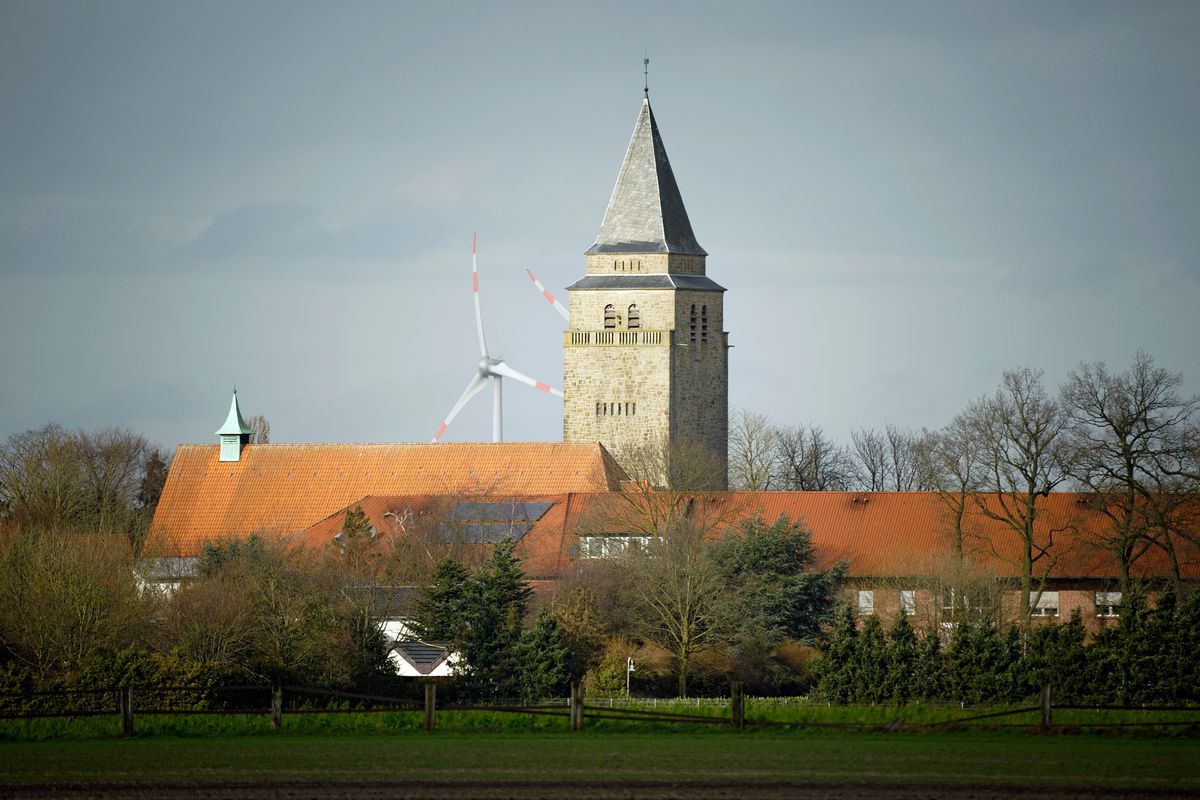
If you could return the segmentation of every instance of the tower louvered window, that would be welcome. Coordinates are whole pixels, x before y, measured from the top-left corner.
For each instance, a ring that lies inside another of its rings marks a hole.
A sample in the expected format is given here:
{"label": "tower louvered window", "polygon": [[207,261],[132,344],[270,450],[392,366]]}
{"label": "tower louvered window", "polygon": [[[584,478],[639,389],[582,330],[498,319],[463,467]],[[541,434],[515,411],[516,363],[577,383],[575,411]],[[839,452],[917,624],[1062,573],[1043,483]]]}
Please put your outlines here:
{"label": "tower louvered window", "polygon": [[708,327],[707,304],[701,306],[701,342],[708,342]]}
{"label": "tower louvered window", "polygon": [[628,315],[627,317],[629,329],[636,329],[640,328],[640,312],[636,304],[631,304],[628,308]]}
{"label": "tower louvered window", "polygon": [[697,324],[696,304],[692,304],[690,310],[690,344],[696,344]]}
{"label": "tower louvered window", "polygon": [[614,305],[610,304],[605,306],[604,313],[604,329],[612,329],[616,327],[617,321],[617,316]]}

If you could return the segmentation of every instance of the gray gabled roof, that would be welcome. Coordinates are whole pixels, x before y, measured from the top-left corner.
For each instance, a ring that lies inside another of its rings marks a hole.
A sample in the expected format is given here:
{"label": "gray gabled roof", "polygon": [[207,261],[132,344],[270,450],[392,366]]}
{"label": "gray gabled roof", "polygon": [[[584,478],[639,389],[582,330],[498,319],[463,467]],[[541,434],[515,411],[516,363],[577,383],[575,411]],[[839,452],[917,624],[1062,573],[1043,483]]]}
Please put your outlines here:
{"label": "gray gabled roof", "polygon": [[613,253],[673,253],[689,255],[707,255],[695,238],[649,102],[647,97],[643,104],[599,233],[588,254]]}
{"label": "gray gabled roof", "polygon": [[587,275],[568,287],[568,291],[589,290],[632,289],[678,289],[725,292],[724,288],[706,276],[667,274],[654,274],[652,275]]}

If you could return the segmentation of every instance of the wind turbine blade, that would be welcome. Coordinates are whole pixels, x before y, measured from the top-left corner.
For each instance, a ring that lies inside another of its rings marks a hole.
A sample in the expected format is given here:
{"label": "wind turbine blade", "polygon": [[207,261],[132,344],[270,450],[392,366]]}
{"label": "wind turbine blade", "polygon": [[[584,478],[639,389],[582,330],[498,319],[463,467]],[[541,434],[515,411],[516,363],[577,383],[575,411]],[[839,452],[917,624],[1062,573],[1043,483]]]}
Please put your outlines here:
{"label": "wind turbine blade", "polygon": [[562,392],[542,382],[521,373],[512,368],[505,362],[500,361],[494,364],[488,369],[491,373],[516,380],[531,386],[538,390],[562,397]]}
{"label": "wind turbine blade", "polygon": [[473,233],[472,246],[472,270],[473,290],[475,317],[481,357],[488,358],[488,353],[484,335],[484,331],[481,313],[479,294],[479,284],[476,255],[476,235]]}
{"label": "wind turbine blade", "polygon": [[487,379],[481,375],[476,374],[471,381],[440,427],[432,440],[434,443],[439,442],[441,437],[445,432],[451,423],[468,401],[486,385]]}
{"label": "wind turbine blade", "polygon": [[562,317],[569,322],[569,313],[565,307],[551,294],[537,278],[531,270],[527,268],[527,273],[537,289]]}

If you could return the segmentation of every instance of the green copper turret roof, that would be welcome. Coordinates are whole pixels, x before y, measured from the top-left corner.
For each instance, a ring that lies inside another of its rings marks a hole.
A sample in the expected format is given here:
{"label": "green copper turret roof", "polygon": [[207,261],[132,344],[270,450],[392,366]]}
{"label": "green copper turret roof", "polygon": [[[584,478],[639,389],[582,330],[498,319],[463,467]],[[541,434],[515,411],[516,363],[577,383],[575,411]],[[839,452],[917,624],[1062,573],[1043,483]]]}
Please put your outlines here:
{"label": "green copper turret roof", "polygon": [[613,253],[673,253],[689,255],[708,255],[696,241],[647,96],[643,102],[626,155],[595,243],[587,250],[588,254]]}
{"label": "green copper turret roof", "polygon": [[235,388],[233,395],[229,412],[227,417],[224,423],[219,430],[215,432],[216,435],[237,434],[250,434],[254,432],[247,424],[241,414]]}

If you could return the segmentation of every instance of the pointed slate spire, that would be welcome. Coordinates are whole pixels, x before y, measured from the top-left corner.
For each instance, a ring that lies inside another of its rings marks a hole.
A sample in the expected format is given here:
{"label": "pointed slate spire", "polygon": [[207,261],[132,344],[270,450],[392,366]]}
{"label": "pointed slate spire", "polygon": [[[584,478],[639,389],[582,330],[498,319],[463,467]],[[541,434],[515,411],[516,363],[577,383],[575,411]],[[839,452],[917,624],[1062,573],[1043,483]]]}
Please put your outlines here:
{"label": "pointed slate spire", "polygon": [[667,253],[706,256],[706,252],[696,241],[647,96],[643,101],[640,113],[599,233],[594,244],[585,252],[589,254],[612,253]]}
{"label": "pointed slate spire", "polygon": [[235,387],[229,412],[224,424],[215,433],[220,437],[220,461],[240,461],[241,447],[249,443],[249,437],[253,432],[242,417]]}

